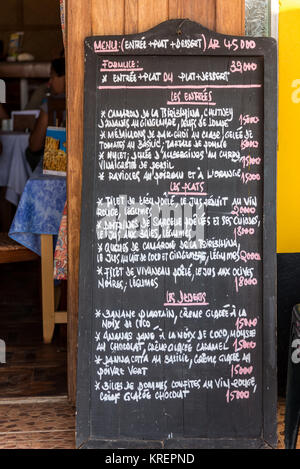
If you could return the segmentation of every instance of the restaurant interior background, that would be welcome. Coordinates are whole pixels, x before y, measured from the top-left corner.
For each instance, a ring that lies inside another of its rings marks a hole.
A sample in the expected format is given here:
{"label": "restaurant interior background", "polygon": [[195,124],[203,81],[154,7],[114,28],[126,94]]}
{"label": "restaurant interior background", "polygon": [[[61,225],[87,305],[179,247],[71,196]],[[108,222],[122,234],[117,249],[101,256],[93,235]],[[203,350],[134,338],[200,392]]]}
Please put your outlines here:
{"label": "restaurant interior background", "polygon": [[[56,324],[53,341],[49,344],[43,343],[41,301],[40,258],[28,262],[0,263],[0,338],[6,342],[6,364],[0,364],[0,398],[34,396],[67,395],[67,337],[66,324]],[[50,69],[50,61],[63,54],[63,41],[60,18],[60,0],[9,0],[0,4],[0,77],[5,79],[6,84],[7,102],[4,107],[9,117],[11,112],[24,108],[24,94],[30,96],[36,88],[47,81],[46,75]],[[285,394],[291,307],[299,301],[300,289],[296,287],[300,274],[299,253],[299,241],[292,242],[288,235],[293,231],[291,219],[287,224],[287,218],[295,207],[287,204],[288,200],[281,197],[279,205],[279,222],[280,226],[278,250],[278,359],[279,395]],[[277,0],[246,0],[245,19],[245,34],[251,36],[277,36]],[[10,35],[18,31],[23,32],[22,51],[31,54],[35,63],[39,63],[46,72],[39,72],[37,77],[28,78],[25,63],[20,62],[19,76],[13,77],[5,76],[5,67]],[[0,232],[8,232],[17,207],[5,199],[5,187],[0,187]],[[296,8],[297,0],[283,0],[280,4],[282,11],[282,22],[281,29],[283,33],[289,29],[292,18],[299,17],[299,4]],[[279,151],[279,167],[281,171],[278,188],[280,195],[286,193],[285,168],[287,171],[286,152],[294,150],[281,147]],[[57,288],[57,308],[66,309],[66,281],[61,281]],[[289,133],[284,123],[286,107],[282,105],[279,117],[279,136],[284,140],[283,132]],[[286,57],[284,68],[288,74],[291,57]],[[287,44],[279,35],[285,55]],[[292,92],[290,80],[287,76],[288,93]],[[279,102],[283,103],[287,97],[279,95]],[[299,77],[295,70],[290,70],[295,79]],[[296,229],[294,230],[294,238],[300,239]],[[295,49],[290,41],[291,55]],[[280,79],[285,79],[283,68]],[[290,198],[295,201],[293,193]],[[283,8],[289,4],[291,8]]]}
{"label": "restaurant interior background", "polygon": [[[0,398],[61,395],[67,393],[67,344],[66,325],[61,324],[56,326],[52,342],[48,344],[43,343],[42,310],[41,262],[38,255],[35,259],[24,262],[0,263],[0,281],[1,285],[0,304],[0,336],[6,345],[6,363],[0,365]],[[60,14],[60,0],[9,0],[0,4],[0,75],[6,85],[6,102],[3,106],[9,119],[12,112],[28,108],[28,101],[37,88],[41,87],[49,81],[50,63],[53,59],[63,56],[64,50]],[[0,232],[6,234],[9,230],[17,207],[6,199],[7,187],[0,187],[1,194],[0,205]],[[18,52],[30,54],[29,61],[7,62],[11,33],[22,32],[21,46]],[[56,307],[66,309],[66,281],[55,281]],[[29,132],[19,132],[15,139],[19,138],[24,160],[24,151],[23,138],[28,142]],[[19,168],[10,168],[10,177],[20,178]],[[7,136],[2,135],[3,145],[5,147]],[[5,173],[5,168],[0,163],[0,172]],[[2,122],[2,128],[6,128],[7,120]],[[36,69],[31,69],[32,63]],[[0,257],[4,254],[0,250]]]}

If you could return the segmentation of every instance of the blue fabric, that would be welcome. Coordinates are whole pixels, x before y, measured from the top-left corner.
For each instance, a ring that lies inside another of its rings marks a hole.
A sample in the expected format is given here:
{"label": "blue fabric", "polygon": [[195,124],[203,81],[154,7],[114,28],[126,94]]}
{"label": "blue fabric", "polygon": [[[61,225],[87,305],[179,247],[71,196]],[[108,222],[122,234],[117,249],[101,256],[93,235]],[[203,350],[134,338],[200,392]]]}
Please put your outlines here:
{"label": "blue fabric", "polygon": [[36,169],[31,177],[27,182],[25,187],[9,232],[9,236],[16,241],[40,255],[41,253],[40,238],[40,234],[48,234],[57,235],[58,233],[64,207],[66,200],[66,177],[43,175],[40,164]]}
{"label": "blue fabric", "polygon": [[0,132],[0,137],[3,147],[3,151],[0,157],[0,185],[6,187],[6,192],[5,197],[8,201],[17,206],[21,195],[24,189],[26,182],[32,173],[31,169],[26,159],[25,152],[28,145],[29,135],[28,133],[7,132],[7,133]]}

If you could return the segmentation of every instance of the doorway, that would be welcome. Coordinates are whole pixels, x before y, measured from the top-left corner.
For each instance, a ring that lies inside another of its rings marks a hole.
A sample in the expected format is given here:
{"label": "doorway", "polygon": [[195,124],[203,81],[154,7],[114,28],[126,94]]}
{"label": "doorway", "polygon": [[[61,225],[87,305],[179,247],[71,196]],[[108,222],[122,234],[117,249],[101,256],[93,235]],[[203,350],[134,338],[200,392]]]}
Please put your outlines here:
{"label": "doorway", "polygon": [[[0,399],[67,395],[67,324],[56,324],[51,343],[47,344],[43,342],[43,328],[41,282],[41,262],[39,257],[28,261],[14,262],[7,261],[4,264],[0,248],[0,336],[3,352],[0,367]],[[60,0],[13,0],[0,7],[0,76],[6,83],[6,102],[3,106],[5,113],[0,120],[0,140],[1,144],[0,171],[3,175],[10,163],[10,145],[22,143],[20,151],[26,165],[24,156],[30,132],[28,128],[17,130],[13,125],[12,112],[39,109],[45,95],[38,96],[40,90],[46,93],[51,61],[63,55],[63,42],[60,15]],[[0,195],[0,232],[7,235],[13,221],[22,193],[14,200],[8,197],[8,184],[2,181]],[[66,311],[67,281],[57,281],[55,287],[55,309]],[[36,96],[40,97],[40,102],[31,100]]]}

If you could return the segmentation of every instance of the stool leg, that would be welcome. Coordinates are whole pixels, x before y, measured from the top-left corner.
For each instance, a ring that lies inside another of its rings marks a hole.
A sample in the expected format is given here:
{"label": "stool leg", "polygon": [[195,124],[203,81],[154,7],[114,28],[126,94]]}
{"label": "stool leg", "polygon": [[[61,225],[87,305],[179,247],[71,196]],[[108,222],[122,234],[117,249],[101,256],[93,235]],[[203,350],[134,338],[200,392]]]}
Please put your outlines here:
{"label": "stool leg", "polygon": [[41,234],[41,257],[42,279],[42,298],[43,320],[43,339],[45,344],[51,343],[54,331],[55,322],[54,299],[54,289],[53,266],[53,239],[52,235]]}

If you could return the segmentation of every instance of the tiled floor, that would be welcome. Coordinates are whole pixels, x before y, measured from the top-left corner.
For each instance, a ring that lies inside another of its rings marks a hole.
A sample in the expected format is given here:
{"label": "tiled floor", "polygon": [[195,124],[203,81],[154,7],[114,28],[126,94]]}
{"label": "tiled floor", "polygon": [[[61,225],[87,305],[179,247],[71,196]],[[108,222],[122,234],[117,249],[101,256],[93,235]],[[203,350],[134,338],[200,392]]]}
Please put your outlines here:
{"label": "tiled floor", "polygon": [[[69,405],[66,398],[57,398],[47,399],[41,398],[33,402],[32,399],[0,401],[0,449],[75,449],[75,411],[73,407]],[[278,408],[278,449],[284,449],[284,401],[280,400]],[[300,449],[300,437],[299,435],[297,449]]]}
{"label": "tiled floor", "polygon": [[0,449],[71,449],[75,448],[75,411],[73,407],[69,405],[66,398],[60,398],[44,399],[42,398],[35,401],[28,399],[12,401],[0,401]]}

